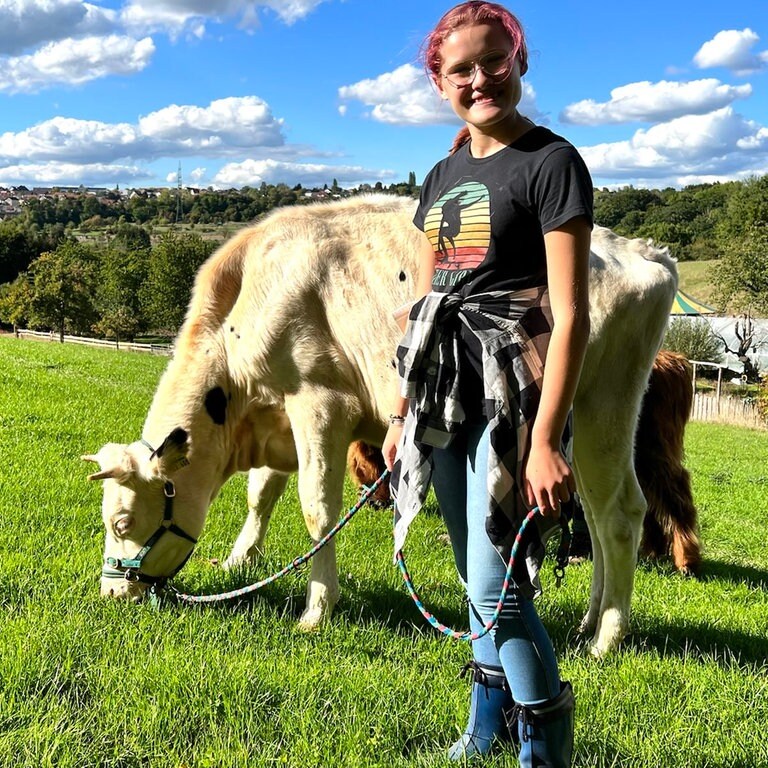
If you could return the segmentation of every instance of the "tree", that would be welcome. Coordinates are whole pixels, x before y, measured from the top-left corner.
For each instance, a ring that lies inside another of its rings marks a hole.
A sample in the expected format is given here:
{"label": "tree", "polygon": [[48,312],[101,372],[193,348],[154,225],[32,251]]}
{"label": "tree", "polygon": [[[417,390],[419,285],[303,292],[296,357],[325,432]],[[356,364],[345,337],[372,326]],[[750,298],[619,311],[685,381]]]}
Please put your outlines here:
{"label": "tree", "polygon": [[38,254],[35,250],[34,244],[25,231],[11,222],[1,222],[0,227],[0,283],[12,282],[20,273],[26,270],[31,262]]}
{"label": "tree", "polygon": [[197,234],[182,234],[171,232],[166,234],[152,250],[147,277],[141,288],[140,295],[142,311],[149,325],[155,329],[170,334],[175,334],[181,326],[190,297],[191,290],[197,270],[215,248],[215,244],[204,240]]}
{"label": "tree", "polygon": [[101,310],[100,319],[92,326],[95,332],[107,338],[114,338],[118,347],[121,340],[133,338],[140,327],[140,319],[127,305],[118,305]]}
{"label": "tree", "polygon": [[663,343],[663,348],[683,355],[690,360],[709,362],[718,362],[722,360],[723,352],[720,341],[711,328],[707,321],[699,318],[693,319],[681,317],[672,320],[669,325]]}
{"label": "tree", "polygon": [[[596,223],[615,230],[620,234],[633,237],[634,233],[624,225],[623,219],[632,212],[639,212],[644,213],[654,206],[662,204],[661,196],[657,191],[627,187],[612,192],[605,190],[598,191],[595,196],[594,214]],[[633,223],[637,222],[636,215],[633,219]]]}
{"label": "tree", "polygon": [[727,200],[723,216],[718,219],[718,234],[721,242],[727,243],[742,240],[756,229],[768,227],[768,175],[762,177],[750,179],[734,187]]}
{"label": "tree", "polygon": [[71,241],[64,241],[55,250],[43,253],[30,266],[32,294],[30,309],[30,320],[35,324],[45,326],[57,331],[62,343],[66,329],[77,333],[87,333],[96,319],[96,312],[93,299],[97,282],[97,264],[92,254],[84,245]]}
{"label": "tree", "polygon": [[768,312],[768,223],[764,225],[754,225],[734,241],[711,271],[715,290],[713,296],[715,301],[721,308],[730,307],[738,311],[755,310],[762,313]]}
{"label": "tree", "polygon": [[759,372],[758,367],[747,354],[751,347],[756,352],[758,344],[755,343],[754,337],[755,329],[751,313],[747,312],[736,319],[734,329],[734,333],[737,340],[737,346],[732,350],[723,336],[718,334],[717,337],[723,344],[725,351],[736,356],[743,365],[743,374],[748,382],[754,383],[759,380]]}
{"label": "tree", "polygon": [[13,282],[0,286],[0,321],[12,324],[15,333],[19,327],[27,324],[30,314],[32,295],[32,291],[29,278],[26,274],[21,274]]}
{"label": "tree", "polygon": [[142,226],[123,223],[117,226],[115,235],[102,255],[100,264],[97,303],[100,319],[93,327],[94,331],[119,342],[121,338],[131,338],[142,328],[143,322],[140,299],[142,287],[147,277],[151,244],[149,235]]}

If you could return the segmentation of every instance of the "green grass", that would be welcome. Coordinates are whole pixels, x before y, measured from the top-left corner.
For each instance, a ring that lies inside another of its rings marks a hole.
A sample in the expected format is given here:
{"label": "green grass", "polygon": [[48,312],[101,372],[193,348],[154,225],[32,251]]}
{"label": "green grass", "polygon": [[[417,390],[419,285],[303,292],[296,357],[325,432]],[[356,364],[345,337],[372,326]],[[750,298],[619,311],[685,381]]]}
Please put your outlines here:
{"label": "green grass", "polygon": [[679,284],[680,289],[687,294],[707,304],[711,304],[713,300],[714,286],[711,269],[717,262],[716,259],[715,260],[678,262]]}
{"label": "green grass", "polygon": [[[442,766],[444,749],[457,736],[465,720],[469,685],[456,677],[470,649],[437,636],[416,613],[391,563],[390,514],[364,509],[340,536],[338,550],[342,597],[332,622],[315,635],[297,632],[295,624],[303,605],[306,576],[290,577],[268,587],[260,597],[236,606],[202,609],[126,605],[100,599],[97,593],[103,541],[99,485],[86,482],[87,467],[77,458],[109,441],[135,440],[166,359],[0,337],[0,766],[4,768],[242,768],[246,766]],[[631,635],[618,652],[600,663],[592,659],[574,629],[587,605],[591,565],[570,569],[563,587],[556,591],[551,574],[539,608],[556,645],[564,677],[572,681],[577,694],[576,765],[585,767],[742,768],[768,765],[768,546],[768,433],[692,423],[687,434],[688,461],[700,514],[706,556],[701,580],[680,579],[667,564],[642,563],[637,570]],[[213,506],[196,555],[177,580],[187,590],[213,591],[253,581],[307,549],[294,482],[275,512],[264,569],[227,575],[208,561],[225,557],[245,514],[245,482],[240,476],[227,484]],[[409,538],[409,565],[425,599],[442,619],[463,627],[461,596],[437,515],[424,513]],[[484,765],[515,766],[514,756],[505,751]]]}

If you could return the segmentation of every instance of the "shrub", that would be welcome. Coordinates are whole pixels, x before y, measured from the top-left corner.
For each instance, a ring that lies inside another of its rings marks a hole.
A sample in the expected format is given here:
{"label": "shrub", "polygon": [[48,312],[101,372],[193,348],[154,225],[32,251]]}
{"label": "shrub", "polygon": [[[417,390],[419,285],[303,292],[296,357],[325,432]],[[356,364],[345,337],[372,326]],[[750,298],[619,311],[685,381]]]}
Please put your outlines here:
{"label": "shrub", "polygon": [[764,375],[759,382],[756,395],[756,403],[758,411],[763,422],[768,426],[768,375]]}
{"label": "shrub", "polygon": [[705,320],[698,318],[693,319],[681,317],[672,319],[669,325],[663,343],[665,349],[682,354],[690,360],[710,362],[720,362],[723,357],[722,343],[713,332],[710,326]]}

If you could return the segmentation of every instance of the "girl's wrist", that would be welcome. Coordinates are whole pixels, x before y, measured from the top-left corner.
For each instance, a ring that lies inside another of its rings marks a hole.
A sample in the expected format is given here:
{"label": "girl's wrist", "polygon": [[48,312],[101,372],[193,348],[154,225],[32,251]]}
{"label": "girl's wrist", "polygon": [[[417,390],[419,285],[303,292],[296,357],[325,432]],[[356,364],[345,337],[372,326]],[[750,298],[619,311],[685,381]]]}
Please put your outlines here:
{"label": "girl's wrist", "polygon": [[397,414],[389,414],[389,426],[398,426],[402,427],[405,422],[405,416]]}

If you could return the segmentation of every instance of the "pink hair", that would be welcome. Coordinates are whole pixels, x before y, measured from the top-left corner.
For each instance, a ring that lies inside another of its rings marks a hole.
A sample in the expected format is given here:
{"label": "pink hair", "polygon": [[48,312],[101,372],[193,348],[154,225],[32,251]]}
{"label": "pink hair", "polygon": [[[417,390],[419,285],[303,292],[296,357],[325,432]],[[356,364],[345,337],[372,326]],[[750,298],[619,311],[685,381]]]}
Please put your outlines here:
{"label": "pink hair", "polygon": [[450,9],[440,20],[424,42],[423,51],[424,65],[434,78],[439,78],[442,65],[440,50],[446,38],[459,28],[482,24],[497,23],[507,32],[513,47],[513,55],[519,62],[521,75],[525,74],[528,68],[528,57],[524,34],[521,24],[513,14],[501,5],[483,0],[469,0]]}
{"label": "pink hair", "polygon": [[[520,74],[524,75],[528,68],[528,56],[524,32],[518,19],[509,11],[499,4],[482,0],[470,0],[459,4],[446,12],[426,39],[422,49],[425,68],[435,81],[440,77],[442,65],[440,50],[446,38],[458,29],[474,25],[496,23],[504,29],[512,43],[513,55],[519,62]],[[454,152],[470,138],[469,132],[465,125],[455,137],[450,153]]]}

